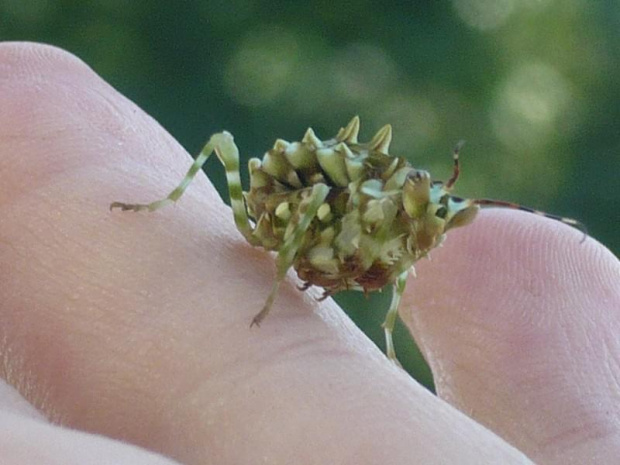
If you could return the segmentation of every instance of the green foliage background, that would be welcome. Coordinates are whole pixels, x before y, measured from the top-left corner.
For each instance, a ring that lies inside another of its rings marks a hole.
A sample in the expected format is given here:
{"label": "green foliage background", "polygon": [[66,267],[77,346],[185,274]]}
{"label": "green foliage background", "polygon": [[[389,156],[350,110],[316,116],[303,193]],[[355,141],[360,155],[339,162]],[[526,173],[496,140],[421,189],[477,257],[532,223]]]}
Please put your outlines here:
{"label": "green foliage background", "polygon": [[[617,253],[620,242],[620,3],[616,0],[443,0],[375,2],[310,0],[302,2],[275,0],[158,1],[154,0],[0,0],[0,39],[48,42],[73,52],[163,124],[192,153],[196,153],[211,133],[225,128],[232,132],[245,157],[260,156],[277,137],[297,141],[309,125],[326,139],[357,113],[362,117],[362,135],[369,138],[374,130],[390,121],[395,133],[392,152],[409,158],[439,178],[447,178],[451,169],[450,151],[457,140],[467,139],[459,194],[470,197],[494,197],[517,201],[537,208],[582,220],[592,235]],[[349,314],[382,345],[380,326],[390,295],[380,294],[367,301],[357,293],[338,297],[343,306],[356,309]],[[402,361],[420,379],[430,386],[430,374],[418,355]],[[222,172],[212,164],[216,186],[223,192]],[[401,357],[407,340],[396,341]]]}

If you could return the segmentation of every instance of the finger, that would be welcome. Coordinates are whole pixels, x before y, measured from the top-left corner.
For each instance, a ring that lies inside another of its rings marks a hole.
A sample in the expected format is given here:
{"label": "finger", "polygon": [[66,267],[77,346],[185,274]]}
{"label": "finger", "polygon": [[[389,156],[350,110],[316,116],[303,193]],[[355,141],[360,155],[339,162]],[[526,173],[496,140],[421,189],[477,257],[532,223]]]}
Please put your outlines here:
{"label": "finger", "polygon": [[91,434],[71,430],[50,424],[41,419],[36,419],[21,414],[2,411],[0,415],[0,462],[4,464],[19,465],[43,464],[50,465],[96,465],[100,464],[131,465],[174,465],[176,462],[130,445]]}
{"label": "finger", "polygon": [[29,45],[10,45],[0,50],[5,103],[0,106],[0,134],[4,180],[1,186],[0,275],[8,278],[0,290],[2,327],[0,352],[7,354],[10,368],[22,378],[16,385],[33,387],[23,394],[51,417],[73,427],[114,437],[158,451],[187,463],[403,463],[413,461],[420,463],[523,463],[527,459],[499,439],[425,391],[392,365],[328,302],[319,304],[286,282],[269,317],[258,330],[248,328],[252,317],[262,306],[273,279],[273,260],[265,252],[248,247],[232,224],[232,216],[203,176],[199,176],[178,205],[149,215],[109,212],[110,201],[143,202],[163,197],[185,173],[190,161],[182,149],[157,125],[75,59],[54,49]]}
{"label": "finger", "polygon": [[173,465],[172,461],[132,446],[93,435],[77,432],[48,423],[44,416],[23,398],[12,386],[0,381],[0,463],[15,465],[47,464],[78,465],[114,464],[149,465]]}
{"label": "finger", "polygon": [[620,279],[620,266],[611,253],[590,237],[582,244],[579,232],[558,223],[520,212],[492,210],[483,212],[472,226],[451,234],[444,247],[432,254],[434,260],[417,265],[419,279],[412,281],[403,304],[405,315],[433,370],[439,396],[489,427],[540,463],[613,463],[620,454],[620,409],[618,400],[620,372]]}
{"label": "finger", "polygon": [[15,414],[23,417],[42,420],[45,417],[23,398],[15,388],[0,380],[0,414]]}

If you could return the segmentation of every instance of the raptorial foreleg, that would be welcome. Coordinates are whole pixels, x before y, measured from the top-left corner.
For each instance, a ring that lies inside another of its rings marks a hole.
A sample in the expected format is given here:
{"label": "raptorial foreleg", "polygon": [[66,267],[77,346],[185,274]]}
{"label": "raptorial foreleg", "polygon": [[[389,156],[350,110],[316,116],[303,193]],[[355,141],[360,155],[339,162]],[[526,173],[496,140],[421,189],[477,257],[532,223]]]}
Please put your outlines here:
{"label": "raptorial foreleg", "polygon": [[251,325],[259,325],[269,312],[272,306],[281,283],[284,279],[288,270],[293,264],[296,255],[302,243],[304,236],[329,192],[329,187],[323,183],[314,185],[310,195],[300,203],[298,210],[299,214],[292,217],[297,219],[296,224],[289,225],[290,233],[286,238],[283,245],[278,251],[276,262],[276,277],[271,289],[270,293],[262,309],[253,319]]}

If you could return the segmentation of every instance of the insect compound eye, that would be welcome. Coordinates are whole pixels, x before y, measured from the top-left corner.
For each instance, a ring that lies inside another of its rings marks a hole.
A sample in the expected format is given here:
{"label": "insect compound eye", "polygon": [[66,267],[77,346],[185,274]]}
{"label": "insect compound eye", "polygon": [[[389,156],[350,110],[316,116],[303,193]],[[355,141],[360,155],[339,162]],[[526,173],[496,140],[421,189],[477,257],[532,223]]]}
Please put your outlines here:
{"label": "insect compound eye", "polygon": [[415,219],[421,218],[427,210],[428,205],[431,200],[431,183],[430,174],[424,170],[412,170],[407,175],[402,188],[402,195],[404,208],[409,217]]}
{"label": "insect compound eye", "polygon": [[426,179],[430,179],[430,176],[428,172],[421,170],[412,169],[407,175],[407,179],[412,181],[415,182],[420,182]]}

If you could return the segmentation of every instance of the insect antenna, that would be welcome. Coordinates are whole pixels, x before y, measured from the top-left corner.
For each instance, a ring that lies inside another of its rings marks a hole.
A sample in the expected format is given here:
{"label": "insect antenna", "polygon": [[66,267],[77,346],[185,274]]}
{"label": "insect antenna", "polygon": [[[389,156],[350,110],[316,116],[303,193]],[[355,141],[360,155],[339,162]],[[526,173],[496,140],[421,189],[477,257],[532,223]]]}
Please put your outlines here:
{"label": "insect antenna", "polygon": [[461,139],[456,145],[453,151],[453,156],[454,164],[452,176],[450,178],[444,185],[445,189],[450,190],[454,185],[458,179],[460,172],[459,155],[460,151],[464,145],[465,141]]}
{"label": "insect antenna", "polygon": [[505,208],[524,211],[558,221],[576,228],[581,231],[584,235],[581,242],[584,242],[588,235],[587,227],[582,223],[574,219],[558,216],[537,210],[515,203],[505,201],[490,199],[472,199],[472,203],[482,206],[492,206]]}
{"label": "insect antenna", "polygon": [[[524,211],[531,213],[561,222],[576,228],[581,231],[584,235],[581,241],[582,242],[587,238],[588,234],[586,226],[582,223],[574,219],[558,216],[537,210],[515,203],[505,201],[490,199],[472,199],[471,202],[481,206],[492,206],[505,208]],[[460,152],[466,142],[461,139],[456,145],[453,151],[453,156],[454,164],[452,176],[444,183],[444,187],[447,191],[452,189],[459,177],[460,171],[459,156]],[[456,200],[461,200],[460,198],[453,196],[451,197]]]}

